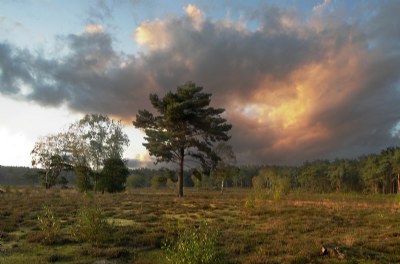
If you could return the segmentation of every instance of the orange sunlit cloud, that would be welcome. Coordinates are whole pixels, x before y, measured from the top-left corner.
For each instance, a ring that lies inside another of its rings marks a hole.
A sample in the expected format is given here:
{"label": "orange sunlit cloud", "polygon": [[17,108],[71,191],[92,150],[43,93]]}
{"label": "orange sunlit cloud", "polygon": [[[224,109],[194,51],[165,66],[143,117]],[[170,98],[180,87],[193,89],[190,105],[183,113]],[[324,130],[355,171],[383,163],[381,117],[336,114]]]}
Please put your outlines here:
{"label": "orange sunlit cloud", "polygon": [[254,122],[259,126],[267,127],[270,132],[276,135],[275,141],[264,149],[268,152],[300,149],[310,144],[327,140],[335,135],[335,127],[331,127],[318,120],[317,116],[323,112],[338,108],[350,101],[359,92],[363,85],[362,73],[363,67],[363,52],[350,43],[337,52],[333,54],[331,49],[327,49],[323,61],[301,66],[283,80],[275,80],[268,76],[253,90],[253,95],[246,101],[236,100],[236,112],[245,118]]}

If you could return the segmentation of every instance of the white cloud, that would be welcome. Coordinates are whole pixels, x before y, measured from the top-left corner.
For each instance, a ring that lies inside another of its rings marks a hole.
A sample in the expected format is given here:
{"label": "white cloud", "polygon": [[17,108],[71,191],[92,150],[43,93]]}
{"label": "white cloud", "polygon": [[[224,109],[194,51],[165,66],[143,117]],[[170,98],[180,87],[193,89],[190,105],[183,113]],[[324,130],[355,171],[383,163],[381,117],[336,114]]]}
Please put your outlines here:
{"label": "white cloud", "polygon": [[139,45],[140,45],[153,50],[166,48],[169,44],[170,41],[168,32],[164,22],[158,20],[154,20],[156,21],[145,22],[140,25],[136,30],[133,37]]}
{"label": "white cloud", "polygon": [[91,34],[102,33],[104,32],[103,26],[102,25],[94,24],[90,24],[85,27],[85,31],[83,32]]}
{"label": "white cloud", "polygon": [[327,7],[330,4],[331,0],[324,0],[324,2],[313,7],[313,11],[318,13],[322,13]]}
{"label": "white cloud", "polygon": [[193,20],[194,26],[197,30],[199,30],[201,29],[201,25],[203,22],[203,18],[204,16],[202,10],[196,6],[191,4],[189,4],[184,8],[186,15],[190,17]]}

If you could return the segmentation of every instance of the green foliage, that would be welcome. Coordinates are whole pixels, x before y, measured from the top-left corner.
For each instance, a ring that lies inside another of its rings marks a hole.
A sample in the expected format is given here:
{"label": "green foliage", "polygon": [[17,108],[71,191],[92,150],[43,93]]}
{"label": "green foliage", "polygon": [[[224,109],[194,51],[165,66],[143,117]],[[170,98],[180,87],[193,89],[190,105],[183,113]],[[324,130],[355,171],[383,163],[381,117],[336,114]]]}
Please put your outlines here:
{"label": "green foliage", "polygon": [[263,184],[267,189],[267,191],[271,197],[275,200],[280,200],[284,196],[288,194],[292,188],[292,184],[291,171],[289,168],[270,167],[260,170],[258,177],[262,179]]}
{"label": "green foliage", "polygon": [[146,180],[144,177],[144,176],[137,174],[132,174],[127,177],[126,183],[126,187],[129,188],[138,188],[145,187],[146,185]]}
{"label": "green foliage", "polygon": [[143,129],[146,135],[144,145],[152,156],[156,157],[157,162],[174,162],[180,165],[180,172],[178,178],[178,195],[183,197],[183,169],[185,157],[190,156],[199,161],[203,167],[213,167],[219,159],[213,149],[213,143],[220,141],[226,141],[230,138],[227,134],[232,126],[226,123],[226,120],[220,116],[225,110],[209,107],[211,100],[211,94],[202,93],[203,87],[197,87],[193,82],[189,82],[177,88],[177,93],[170,92],[161,99],[155,94],[150,94],[150,101],[154,108],[158,111],[159,115],[154,115],[150,112],[146,110],[142,110],[136,115],[136,119],[133,123],[135,127]]}
{"label": "green foliage", "polygon": [[60,221],[55,214],[54,209],[50,207],[46,206],[44,206],[42,211],[37,217],[37,222],[40,229],[41,233],[42,242],[45,244],[54,244],[56,241],[59,234],[60,228]]}
{"label": "green foliage", "polygon": [[259,175],[260,176],[254,176],[252,179],[252,185],[253,187],[251,192],[250,192],[246,198],[244,206],[247,208],[253,208],[260,205],[264,204],[267,197],[267,193],[265,187],[266,187],[266,183],[264,178],[263,177]]}
{"label": "green foliage", "polygon": [[31,160],[32,166],[41,166],[42,170],[38,171],[42,176],[42,182],[43,186],[47,189],[57,184],[57,180],[60,174],[64,170],[68,170],[72,168],[68,162],[68,154],[66,150],[65,143],[65,133],[57,133],[59,134],[49,135],[40,139],[40,140],[36,142],[32,151],[31,150],[32,162]]}
{"label": "green foliage", "polygon": [[233,179],[235,187],[252,187],[252,181],[253,177],[257,176],[261,166],[253,166],[247,165],[243,165],[239,167],[239,172],[237,176]]}
{"label": "green foliage", "polygon": [[84,192],[88,192],[86,191],[92,190],[93,187],[91,181],[92,175],[93,173],[89,167],[85,166],[76,166],[74,169],[75,177],[76,175],[75,182],[75,183],[79,191]]}
{"label": "green foliage", "polygon": [[77,211],[76,222],[73,229],[72,234],[74,237],[80,241],[87,242],[96,245],[104,243],[111,234],[112,230],[112,225],[108,223],[101,209],[97,207],[83,207]]}
{"label": "green foliage", "polygon": [[101,173],[99,184],[100,189],[105,190],[110,193],[123,191],[125,188],[125,184],[128,174],[129,176],[129,171],[124,162],[119,158],[112,158],[105,160],[103,169]]}
{"label": "green foliage", "polygon": [[[89,178],[89,174],[93,177],[94,182],[93,187],[96,188],[97,186],[100,169],[104,166],[107,159],[121,159],[124,147],[129,144],[128,136],[123,132],[121,122],[115,122],[106,115],[90,114],[70,126],[68,131],[44,137],[37,141],[31,153],[32,159],[32,166],[40,166],[44,187],[49,188],[58,183],[57,178],[63,170],[70,170],[77,168],[75,171],[79,179],[77,184],[80,191],[86,191],[90,187]],[[88,173],[89,169],[96,173]]]}
{"label": "green foliage", "polygon": [[306,163],[301,170],[298,180],[302,188],[308,191],[317,192],[327,192],[331,191],[331,185],[329,181],[328,175],[329,165],[329,161],[325,160],[318,160],[310,163]]}
{"label": "green foliage", "polygon": [[113,158],[122,158],[123,147],[129,145],[129,140],[126,134],[122,130],[122,126],[120,122],[115,122],[105,115],[97,114],[88,114],[72,126],[76,127],[75,131],[77,131],[81,138],[83,138],[87,144],[87,159],[97,172],[104,163],[106,159]]}
{"label": "green foliage", "polygon": [[176,188],[176,184],[177,186],[176,182],[175,182],[169,178],[168,178],[166,182],[166,187],[170,189],[175,190]]}
{"label": "green foliage", "polygon": [[257,192],[262,191],[266,186],[265,179],[261,176],[256,176],[252,178],[252,183],[253,189]]}
{"label": "green foliage", "polygon": [[97,114],[87,114],[80,120],[70,126],[69,132],[72,136],[72,143],[70,149],[77,149],[72,156],[75,160],[79,161],[79,165],[89,166],[95,173],[92,174],[94,191],[97,190],[101,167],[104,167],[107,159],[121,159],[124,146],[129,146],[129,140],[127,135],[122,130],[121,122],[116,122],[105,115]]}
{"label": "green foliage", "polygon": [[219,156],[219,160],[216,166],[211,173],[211,177],[217,180],[218,183],[221,183],[221,193],[223,192],[224,188],[225,181],[237,177],[239,174],[239,169],[235,166],[236,162],[236,157],[233,151],[232,147],[224,143],[219,143],[215,148],[215,153]]}
{"label": "green foliage", "polygon": [[192,180],[194,184],[194,187],[198,188],[201,187],[201,177],[200,179],[196,176],[192,174],[191,177]]}
{"label": "green foliage", "polygon": [[178,235],[175,241],[165,241],[164,246],[165,257],[168,263],[180,264],[179,263],[185,264],[210,263],[217,263],[219,262],[217,246],[218,232],[209,227],[207,223],[203,222],[198,227],[188,226],[179,230]]}
{"label": "green foliage", "polygon": [[272,195],[274,200],[280,200],[281,198],[289,193],[291,189],[291,183],[289,178],[283,177],[278,178],[274,179],[271,190],[272,191]]}
{"label": "green foliage", "polygon": [[245,201],[245,207],[250,208],[259,207],[266,203],[268,199],[280,200],[289,193],[292,188],[293,175],[292,174],[292,169],[288,168],[274,167],[265,167],[259,171],[257,176],[253,177],[252,182],[253,187],[252,191],[248,196]]}
{"label": "green foliage", "polygon": [[151,178],[151,188],[156,189],[158,189],[162,187],[166,187],[168,177],[167,179],[165,176],[160,175],[156,175]]}
{"label": "green foliage", "polygon": [[65,176],[61,176],[58,182],[62,189],[64,189],[68,188],[68,181],[66,177]]}

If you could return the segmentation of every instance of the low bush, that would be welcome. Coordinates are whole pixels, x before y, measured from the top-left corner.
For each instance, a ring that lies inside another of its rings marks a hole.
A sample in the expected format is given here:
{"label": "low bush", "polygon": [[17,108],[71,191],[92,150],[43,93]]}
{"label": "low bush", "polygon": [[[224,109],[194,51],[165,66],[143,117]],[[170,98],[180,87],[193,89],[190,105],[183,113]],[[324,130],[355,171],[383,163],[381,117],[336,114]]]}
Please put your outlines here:
{"label": "low bush", "polygon": [[165,255],[167,262],[176,264],[183,263],[181,264],[194,263],[218,263],[218,256],[217,243],[218,233],[209,227],[207,223],[202,223],[197,227],[193,226],[189,226],[185,228],[181,228],[175,241],[165,241],[164,246]]}
{"label": "low bush", "polygon": [[43,206],[43,210],[37,217],[37,221],[40,231],[41,242],[45,244],[54,244],[56,241],[59,235],[60,229],[61,228],[60,221],[55,214],[55,212],[53,208],[47,206]]}
{"label": "low bush", "polygon": [[95,245],[100,244],[105,242],[110,235],[112,230],[112,225],[108,223],[105,217],[100,208],[94,207],[84,207],[79,209],[77,214],[76,221],[72,234],[77,240],[84,242],[88,242]]}

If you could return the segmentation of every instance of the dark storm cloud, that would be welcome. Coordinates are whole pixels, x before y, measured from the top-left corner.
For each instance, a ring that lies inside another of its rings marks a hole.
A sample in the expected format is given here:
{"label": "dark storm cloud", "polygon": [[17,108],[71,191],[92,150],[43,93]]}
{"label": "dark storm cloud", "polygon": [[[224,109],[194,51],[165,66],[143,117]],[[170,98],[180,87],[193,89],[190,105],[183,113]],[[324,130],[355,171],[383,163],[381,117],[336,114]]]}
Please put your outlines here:
{"label": "dark storm cloud", "polygon": [[300,19],[295,10],[266,7],[259,10],[246,13],[249,20],[258,22],[259,28],[252,31],[241,22],[226,20],[213,21],[189,14],[185,16],[145,22],[140,25],[135,32],[135,40],[144,47],[144,51],[135,55],[125,54],[114,50],[112,37],[101,29],[59,37],[68,49],[56,59],[46,59],[6,43],[0,44],[0,92],[5,95],[54,106],[64,104],[75,111],[104,113],[132,120],[138,109],[149,108],[148,94],[156,92],[161,95],[187,81],[194,81],[213,94],[213,104],[227,108],[226,116],[233,125],[231,142],[241,162],[292,164],[320,157],[333,158],[337,156],[354,157],[364,153],[375,152],[398,141],[391,134],[392,128],[400,121],[399,90],[400,73],[399,26],[398,12],[400,3],[391,1],[379,5],[374,13],[360,14],[351,22],[339,13],[330,12],[325,21],[322,12],[306,20]]}
{"label": "dark storm cloud", "polygon": [[18,80],[30,83],[32,81],[32,77],[30,74],[29,69],[31,57],[28,51],[16,50],[7,43],[0,43],[0,65],[1,69],[0,74],[1,84],[0,88],[2,93],[6,95],[12,95],[20,90]]}
{"label": "dark storm cloud", "polygon": [[[148,75],[140,65],[140,58],[116,53],[112,48],[112,41],[110,36],[101,32],[86,33],[61,37],[69,49],[68,55],[62,56],[61,59],[47,60],[43,58],[34,56],[30,53],[4,43],[0,45],[1,84],[0,93],[18,98],[24,98],[29,101],[33,101],[42,105],[56,106],[61,104],[65,104],[74,110],[84,112],[97,112],[110,114],[123,117],[133,116],[139,107],[147,106],[143,99],[148,97],[149,92],[154,90],[151,85]],[[28,88],[28,92],[23,91]]]}

